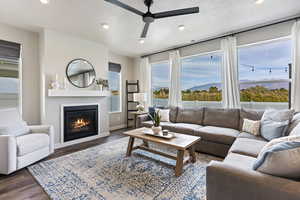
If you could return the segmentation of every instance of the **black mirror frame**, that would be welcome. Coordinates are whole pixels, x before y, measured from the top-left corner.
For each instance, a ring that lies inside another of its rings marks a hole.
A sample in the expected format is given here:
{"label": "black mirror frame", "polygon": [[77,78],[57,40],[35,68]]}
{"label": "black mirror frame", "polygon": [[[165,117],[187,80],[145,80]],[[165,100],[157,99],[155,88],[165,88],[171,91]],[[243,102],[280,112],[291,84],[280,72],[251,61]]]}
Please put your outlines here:
{"label": "black mirror frame", "polygon": [[[87,88],[94,84],[96,80],[96,72],[94,67],[88,60],[81,58],[77,58],[72,60],[67,64],[66,71],[66,76],[69,82],[70,83],[74,86],[78,88]],[[77,85],[74,84],[70,79],[68,75],[68,71],[69,67],[72,62],[76,61],[79,60],[87,62],[92,68],[94,70],[95,76],[92,82],[92,83],[85,87],[81,87]]]}

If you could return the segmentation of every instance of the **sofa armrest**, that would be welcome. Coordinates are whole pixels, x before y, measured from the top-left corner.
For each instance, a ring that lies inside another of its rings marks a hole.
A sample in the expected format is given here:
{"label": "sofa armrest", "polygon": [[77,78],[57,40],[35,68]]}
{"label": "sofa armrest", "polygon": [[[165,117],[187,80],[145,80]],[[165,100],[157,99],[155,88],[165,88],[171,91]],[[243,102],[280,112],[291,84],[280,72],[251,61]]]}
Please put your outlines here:
{"label": "sofa armrest", "polygon": [[150,116],[149,118],[148,114],[143,114],[145,115],[138,115],[136,121],[136,127],[139,128],[143,126],[142,123],[146,121],[149,121],[150,120]]}
{"label": "sofa armrest", "polygon": [[13,136],[4,135],[0,135],[0,174],[9,174],[12,172],[16,170],[17,162],[17,151],[16,138]]}
{"label": "sofa armrest", "polygon": [[207,200],[241,200],[239,199],[248,200],[265,200],[269,199],[284,200],[296,200],[300,199],[300,194],[299,190],[300,186],[300,182],[292,180],[269,175],[265,174],[249,169],[240,168],[223,163],[222,162],[212,161],[207,168]]}
{"label": "sofa armrest", "polygon": [[54,153],[54,127],[50,125],[36,125],[34,126],[29,126],[30,132],[30,133],[34,134],[35,133],[44,133],[49,135],[50,139],[50,153]]}

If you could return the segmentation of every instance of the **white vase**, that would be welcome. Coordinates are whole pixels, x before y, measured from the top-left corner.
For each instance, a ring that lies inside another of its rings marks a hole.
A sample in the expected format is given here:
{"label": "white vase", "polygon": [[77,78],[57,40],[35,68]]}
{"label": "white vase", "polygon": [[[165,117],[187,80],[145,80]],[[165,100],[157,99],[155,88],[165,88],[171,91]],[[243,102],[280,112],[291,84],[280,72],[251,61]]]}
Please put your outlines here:
{"label": "white vase", "polygon": [[162,127],[160,126],[157,127],[153,126],[152,125],[152,130],[154,134],[158,134],[162,131]]}

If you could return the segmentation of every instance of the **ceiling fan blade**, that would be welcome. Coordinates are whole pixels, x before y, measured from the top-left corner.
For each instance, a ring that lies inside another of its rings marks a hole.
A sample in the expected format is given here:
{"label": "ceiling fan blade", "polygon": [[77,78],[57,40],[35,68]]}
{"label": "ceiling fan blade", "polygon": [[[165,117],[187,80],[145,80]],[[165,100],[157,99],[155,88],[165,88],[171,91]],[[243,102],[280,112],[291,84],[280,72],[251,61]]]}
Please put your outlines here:
{"label": "ceiling fan blade", "polygon": [[189,8],[176,10],[169,11],[157,13],[154,14],[154,18],[158,19],[159,18],[163,18],[176,16],[183,15],[198,13],[199,13],[199,7],[191,7],[193,8]]}
{"label": "ceiling fan blade", "polygon": [[146,38],[147,34],[150,24],[151,23],[145,23],[145,25],[143,31],[141,35],[141,38]]}
{"label": "ceiling fan blade", "polygon": [[104,0],[115,5],[122,8],[134,13],[138,15],[143,16],[144,14],[144,13],[132,7],[117,0]]}

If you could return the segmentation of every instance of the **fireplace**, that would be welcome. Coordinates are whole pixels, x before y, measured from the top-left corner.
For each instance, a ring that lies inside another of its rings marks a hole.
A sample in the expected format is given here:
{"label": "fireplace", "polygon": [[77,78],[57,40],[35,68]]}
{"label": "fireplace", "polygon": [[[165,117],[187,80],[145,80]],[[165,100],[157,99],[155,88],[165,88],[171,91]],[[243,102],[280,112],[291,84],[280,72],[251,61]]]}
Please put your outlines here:
{"label": "fireplace", "polygon": [[80,106],[64,106],[63,109],[63,142],[67,142],[73,140],[79,139],[92,136],[98,135],[99,126],[98,105],[82,105]]}

